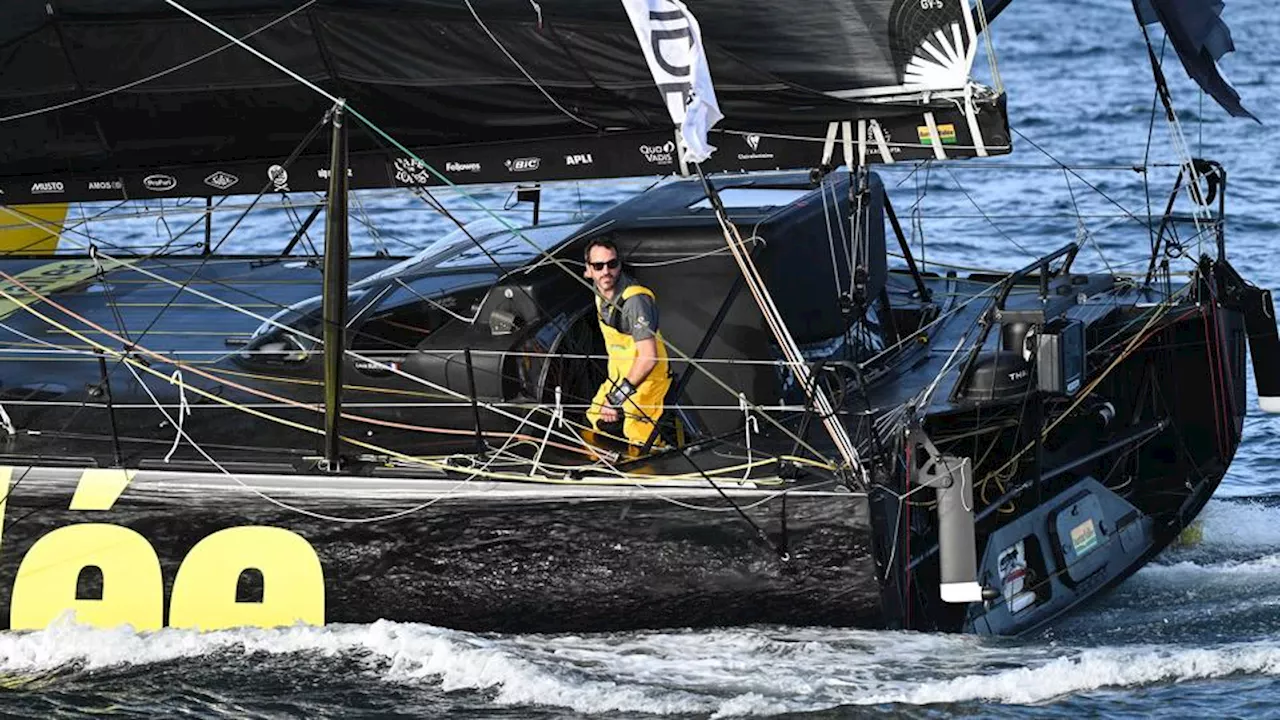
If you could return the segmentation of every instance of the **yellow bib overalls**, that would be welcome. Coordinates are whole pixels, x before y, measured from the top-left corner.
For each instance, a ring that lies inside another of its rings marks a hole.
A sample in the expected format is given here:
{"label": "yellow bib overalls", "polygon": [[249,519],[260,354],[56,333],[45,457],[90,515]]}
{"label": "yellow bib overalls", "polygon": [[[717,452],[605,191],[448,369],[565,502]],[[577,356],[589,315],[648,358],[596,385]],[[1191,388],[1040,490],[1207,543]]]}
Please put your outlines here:
{"label": "yellow bib overalls", "polygon": [[[667,353],[660,331],[655,336],[657,348],[657,361],[655,366],[626,402],[623,409],[623,432],[629,443],[643,445],[648,439],[664,408],[664,398],[671,384]],[[604,322],[603,299],[596,297],[597,316],[608,354],[608,379],[598,389],[586,414],[589,424],[598,429],[601,407],[605,404],[607,395],[622,379],[626,378],[637,355],[635,340],[632,335],[618,331]],[[626,287],[616,302],[620,305],[628,299],[643,293],[656,300],[654,293],[647,288],[634,284]]]}

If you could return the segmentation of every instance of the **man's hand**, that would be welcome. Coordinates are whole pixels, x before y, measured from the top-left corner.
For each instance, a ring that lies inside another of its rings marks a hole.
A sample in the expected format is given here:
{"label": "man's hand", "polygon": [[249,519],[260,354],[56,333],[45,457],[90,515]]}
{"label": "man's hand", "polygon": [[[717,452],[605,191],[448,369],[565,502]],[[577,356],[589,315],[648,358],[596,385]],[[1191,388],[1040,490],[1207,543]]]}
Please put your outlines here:
{"label": "man's hand", "polygon": [[615,408],[608,406],[603,406],[600,411],[600,420],[607,423],[617,422],[621,417],[620,412]]}

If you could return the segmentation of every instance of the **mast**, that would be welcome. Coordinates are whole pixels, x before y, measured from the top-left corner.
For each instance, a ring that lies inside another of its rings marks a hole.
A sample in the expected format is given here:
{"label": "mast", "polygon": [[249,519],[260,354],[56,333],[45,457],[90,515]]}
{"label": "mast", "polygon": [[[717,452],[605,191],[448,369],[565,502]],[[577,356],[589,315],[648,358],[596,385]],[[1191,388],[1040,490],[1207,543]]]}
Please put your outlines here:
{"label": "mast", "polygon": [[339,422],[341,413],[342,373],[345,350],[345,324],[347,297],[349,252],[347,198],[348,183],[346,131],[343,115],[345,101],[341,99],[332,111],[332,142],[326,211],[323,271],[323,316],[325,431],[323,470],[336,473],[341,467]]}

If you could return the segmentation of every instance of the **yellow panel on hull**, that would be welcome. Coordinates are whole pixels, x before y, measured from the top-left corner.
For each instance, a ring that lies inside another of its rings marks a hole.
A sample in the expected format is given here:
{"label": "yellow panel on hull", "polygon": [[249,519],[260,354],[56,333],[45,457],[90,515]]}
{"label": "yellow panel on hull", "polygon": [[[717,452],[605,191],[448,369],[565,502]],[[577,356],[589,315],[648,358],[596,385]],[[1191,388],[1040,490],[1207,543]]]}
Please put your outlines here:
{"label": "yellow panel on hull", "polygon": [[68,210],[68,203],[52,203],[48,204],[20,205],[0,208],[0,254],[52,254],[56,249]]}

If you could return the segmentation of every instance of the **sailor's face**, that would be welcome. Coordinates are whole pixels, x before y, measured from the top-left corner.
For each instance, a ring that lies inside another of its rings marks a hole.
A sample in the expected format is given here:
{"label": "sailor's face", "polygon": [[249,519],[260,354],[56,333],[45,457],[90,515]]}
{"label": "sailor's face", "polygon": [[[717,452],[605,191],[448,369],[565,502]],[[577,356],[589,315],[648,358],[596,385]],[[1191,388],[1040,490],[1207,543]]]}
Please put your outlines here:
{"label": "sailor's face", "polygon": [[614,291],[620,271],[620,265],[618,261],[616,251],[603,247],[597,246],[591,248],[590,254],[587,260],[586,275],[592,279],[597,290],[602,293],[608,295]]}

